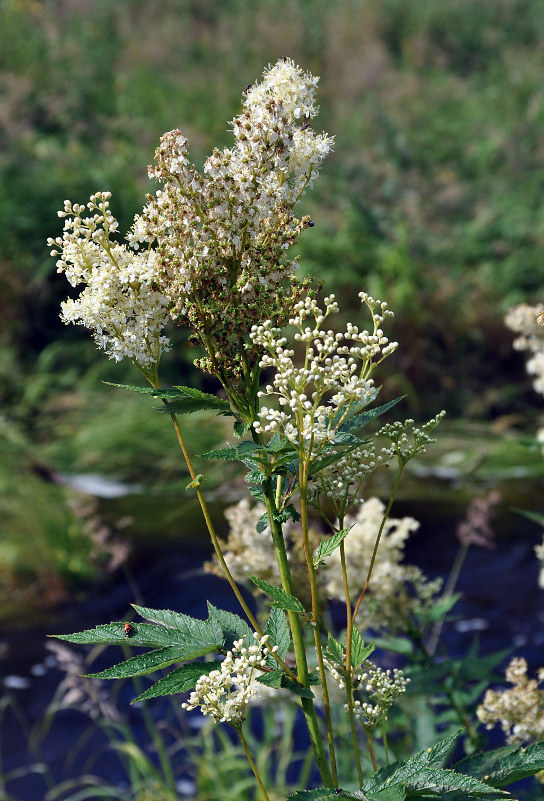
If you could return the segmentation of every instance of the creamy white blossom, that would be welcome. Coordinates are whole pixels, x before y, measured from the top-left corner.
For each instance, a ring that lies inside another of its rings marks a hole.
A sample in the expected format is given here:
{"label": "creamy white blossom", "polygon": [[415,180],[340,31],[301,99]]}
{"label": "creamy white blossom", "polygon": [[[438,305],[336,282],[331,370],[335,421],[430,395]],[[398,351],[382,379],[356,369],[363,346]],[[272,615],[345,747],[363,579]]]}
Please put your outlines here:
{"label": "creamy white blossom", "polygon": [[[532,306],[527,304],[521,304],[509,310],[505,318],[505,322],[508,328],[515,332],[518,336],[514,341],[513,345],[516,350],[529,352],[530,357],[527,361],[526,368],[529,375],[533,376],[533,388],[540,394],[544,396],[544,305],[540,304]],[[541,445],[544,453],[544,427],[537,431],[537,440]]]}
{"label": "creamy white blossom", "polygon": [[187,702],[181,706],[188,711],[200,707],[202,714],[212,716],[216,722],[226,722],[236,728],[244,721],[246,707],[250,699],[259,694],[262,685],[256,680],[266,666],[269,653],[277,651],[277,645],[270,649],[268,645],[269,635],[260,636],[255,632],[255,643],[246,645],[243,638],[233,643],[233,648],[227,652],[220,668],[203,675],[199,678]]}
{"label": "creamy white blossom", "polygon": [[[243,583],[248,583],[248,572],[275,585],[280,584],[280,575],[270,529],[268,525],[261,532],[257,531],[257,525],[266,511],[265,505],[259,502],[252,506],[247,498],[243,498],[237,504],[226,509],[224,513],[229,525],[229,532],[227,540],[223,548],[223,555],[231,573],[236,582]],[[206,569],[220,576],[225,575],[218,561],[215,557],[212,562],[206,565]],[[287,537],[292,527],[289,521],[283,527],[283,536]]]}
{"label": "creamy white blossom", "polygon": [[[199,364],[219,376],[241,369],[240,338],[246,339],[252,323],[262,315],[283,321],[299,291],[292,279],[298,263],[284,255],[303,229],[314,225],[309,217],[295,218],[293,208],[318,175],[318,168],[332,148],[332,137],[314,132],[308,121],[318,113],[314,98],[318,79],[297,67],[291,59],[284,58],[264,71],[263,80],[246,90],[242,112],[232,120],[233,147],[215,150],[206,160],[202,173],[188,160],[187,141],[178,129],[164,134],[156,154],[156,165],[149,168],[149,174],[164,184],[149,201],[132,235],[135,240],[156,242],[160,263],[161,287],[171,300],[171,315],[192,327],[210,355]],[[246,351],[246,359],[252,361],[250,350]]]}
{"label": "creamy white blossom", "polygon": [[61,255],[57,262],[57,272],[64,272],[71,285],[84,287],[77,299],[68,299],[61,304],[61,318],[64,322],[81,324],[92,330],[96,344],[105,351],[109,357],[117,361],[128,357],[144,370],[154,368],[158,363],[161,353],[169,348],[169,340],[161,333],[168,320],[167,299],[157,288],[157,259],[155,251],[145,247],[140,253],[110,238],[117,233],[118,225],[109,208],[110,192],[100,192],[91,196],[86,206],[65,201],[64,208],[58,215],[65,218],[63,236],[47,240],[50,246],[56,246],[51,255]]}
{"label": "creamy white blossom", "polygon": [[[429,581],[417,567],[403,563],[404,549],[408,537],[419,528],[419,523],[411,517],[397,519],[389,517],[385,522],[373,569],[371,581],[358,613],[358,622],[361,629],[401,631],[407,627],[411,614],[420,615],[433,606],[442,585],[442,580]],[[344,545],[349,585],[353,594],[357,594],[362,590],[368,571],[385,510],[384,504],[377,498],[370,498],[358,507],[354,516],[346,518],[345,527],[351,529],[344,540]],[[330,599],[343,600],[345,596],[339,548],[328,559],[323,571],[325,576],[325,592]]]}
{"label": "creamy white blossom", "polygon": [[544,668],[540,668],[536,679],[529,679],[527,675],[527,661],[522,658],[513,658],[506,671],[506,680],[513,686],[501,691],[487,690],[482,703],[477,710],[478,719],[489,729],[499,722],[509,744],[523,744],[544,739],[544,689],[540,688],[544,680]]}

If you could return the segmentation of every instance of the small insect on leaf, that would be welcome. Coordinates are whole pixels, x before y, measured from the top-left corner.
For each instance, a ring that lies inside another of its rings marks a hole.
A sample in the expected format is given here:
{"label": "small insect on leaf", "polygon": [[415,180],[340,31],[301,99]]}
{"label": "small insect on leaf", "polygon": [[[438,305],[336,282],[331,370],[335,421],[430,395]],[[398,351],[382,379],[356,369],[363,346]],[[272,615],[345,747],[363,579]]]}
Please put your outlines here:
{"label": "small insect on leaf", "polygon": [[134,630],[131,624],[127,622],[128,623],[124,623],[123,628],[124,633],[127,637],[131,637],[134,632]]}

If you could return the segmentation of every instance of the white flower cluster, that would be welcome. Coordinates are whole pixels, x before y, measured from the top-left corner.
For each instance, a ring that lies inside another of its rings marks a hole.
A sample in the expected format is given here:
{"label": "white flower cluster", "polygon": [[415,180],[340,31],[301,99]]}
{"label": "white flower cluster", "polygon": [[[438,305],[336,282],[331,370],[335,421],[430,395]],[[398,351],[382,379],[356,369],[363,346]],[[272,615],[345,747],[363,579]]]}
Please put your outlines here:
{"label": "white flower cluster", "polygon": [[513,658],[506,671],[506,680],[514,687],[501,691],[487,690],[482,703],[477,710],[478,719],[490,730],[499,721],[509,744],[527,743],[544,739],[544,690],[538,687],[544,680],[544,668],[539,668],[537,680],[527,678],[527,664],[524,658]]}
{"label": "white flower cluster", "polygon": [[355,504],[364,504],[364,499],[358,497],[361,488],[368,476],[381,464],[387,465],[394,455],[394,450],[390,448],[381,448],[379,452],[373,443],[365,443],[365,445],[344,453],[340,459],[331,465],[327,466],[319,473],[317,482],[313,489],[313,497],[317,507],[319,500],[319,495],[324,494],[333,507],[335,514],[343,517],[346,510]]}
{"label": "white flower cluster", "polygon": [[[506,326],[519,335],[514,341],[513,345],[516,350],[523,351],[528,351],[531,355],[527,362],[526,368],[529,375],[534,376],[533,387],[540,394],[544,396],[544,305],[540,304],[533,306],[526,304],[522,304],[511,309],[506,316],[505,320]],[[537,438],[544,452],[544,427],[537,431]]]}
{"label": "white flower cluster", "polygon": [[[355,716],[367,730],[372,730],[382,720],[387,718],[387,712],[397,698],[405,692],[410,679],[405,677],[401,669],[397,669],[384,671],[369,660],[365,660],[360,668],[351,668],[351,678],[353,692],[363,692],[367,694],[367,700],[355,699],[353,703]],[[345,655],[341,671],[338,665],[334,665],[329,659],[325,658],[327,668],[340,690],[345,689],[346,675]],[[350,709],[346,703],[343,707],[347,713]]]}
{"label": "white flower cluster", "polygon": [[[251,507],[248,498],[243,498],[237,504],[226,509],[224,513],[229,525],[229,533],[228,538],[223,548],[223,554],[234,580],[239,583],[248,583],[247,572],[274,584],[279,584],[280,576],[270,530],[268,526],[261,532],[257,532],[257,523],[266,511],[265,505],[260,502]],[[211,562],[206,564],[205,568],[210,572],[223,577],[223,571],[216,557]],[[292,525],[289,520],[283,527],[284,536],[288,536]]]}
{"label": "white flower cluster", "polygon": [[[422,615],[436,603],[436,597],[442,587],[442,580],[429,581],[418,567],[402,563],[404,546],[410,534],[419,528],[419,523],[413,518],[405,517],[401,519],[388,518],[384,526],[374,565],[370,584],[358,614],[358,621],[362,629],[401,631],[407,628],[411,615]],[[359,507],[354,515],[346,519],[345,526],[352,529],[344,540],[344,545],[349,585],[356,593],[361,590],[365,581],[378,534],[385,510],[384,504],[377,498],[369,498]],[[322,570],[326,580],[325,591],[330,599],[343,600],[345,596],[339,549],[335,549]]]}
{"label": "white flower cluster", "polygon": [[246,647],[243,638],[234,642],[232,650],[228,651],[219,669],[203,675],[199,678],[187,702],[183,703],[181,707],[189,711],[200,706],[202,714],[212,716],[216,722],[226,722],[236,728],[243,722],[248,701],[259,693],[262,685],[258,684],[256,673],[266,666],[266,659],[269,653],[277,651],[277,645],[270,649],[268,647],[269,635],[259,638],[258,634],[254,633],[256,643]]}
{"label": "white flower cluster", "polygon": [[[349,322],[345,332],[337,333],[321,328],[324,321],[339,309],[334,294],[324,299],[325,311],[321,309],[314,298],[308,297],[296,304],[294,317],[288,323],[298,329],[293,339],[304,344],[305,350],[303,366],[296,368],[294,361],[295,351],[287,347],[287,338],[269,321],[252,327],[251,339],[266,351],[260,363],[262,368],[273,367],[276,371],[273,381],[259,396],[277,396],[281,410],[262,406],[254,426],[258,433],[281,433],[307,456],[319,453],[327,443],[334,441],[339,428],[346,419],[353,404],[366,405],[376,397],[376,390],[370,375],[374,368],[397,348],[397,343],[388,341],[380,327],[386,316],[392,315],[384,302],[374,300],[364,293],[360,293],[361,300],[371,311],[374,331],[360,330]],[[305,323],[310,319],[314,322],[310,327]]]}
{"label": "white flower cluster", "polygon": [[425,453],[428,445],[436,442],[435,438],[431,437],[431,433],[438,425],[445,415],[446,411],[442,411],[420,427],[415,427],[413,419],[407,419],[403,422],[398,421],[384,426],[376,434],[391,441],[394,450],[400,463],[404,465],[416,455]]}
{"label": "white flower cluster", "polygon": [[404,677],[402,670],[398,669],[385,671],[368,660],[362,665],[366,669],[361,673],[356,675],[357,684],[369,695],[369,701],[354,700],[354,715],[360,721],[364,728],[372,730],[381,721],[387,718],[387,712],[397,698],[405,692],[410,679]]}
{"label": "white flower cluster", "polygon": [[157,288],[157,262],[155,252],[148,249],[139,253],[110,239],[117,233],[118,225],[109,208],[110,192],[99,192],[92,196],[86,206],[65,201],[63,210],[57,213],[65,219],[63,236],[48,240],[48,246],[56,246],[51,255],[60,257],[57,261],[57,272],[64,272],[71,285],[85,287],[77,299],[63,301],[61,317],[64,322],[82,324],[93,331],[95,342],[113,359],[129,358],[143,369],[153,369],[158,363],[161,352],[169,349],[169,340],[160,333],[168,320],[167,299]]}
{"label": "white flower cluster", "polygon": [[[333,140],[325,134],[317,134],[308,122],[317,112],[314,97],[318,79],[304,72],[287,57],[266,70],[262,82],[246,90],[242,113],[231,122],[235,140],[233,148],[216,149],[206,161],[201,175],[188,160],[186,140],[178,130],[165,133],[156,154],[156,168],[149,168],[149,175],[163,182],[163,186],[149,202],[131,235],[135,242],[156,242],[161,266],[161,285],[171,300],[173,317],[183,318],[199,332],[206,345],[204,333],[215,332],[215,348],[226,347],[230,337],[239,349],[238,333],[247,334],[259,311],[269,317],[284,311],[277,287],[297,269],[297,264],[284,258],[286,249],[296,241],[301,231],[313,224],[308,216],[298,221],[291,210],[317,176],[320,164],[332,148]],[[283,295],[283,307],[289,295]]]}

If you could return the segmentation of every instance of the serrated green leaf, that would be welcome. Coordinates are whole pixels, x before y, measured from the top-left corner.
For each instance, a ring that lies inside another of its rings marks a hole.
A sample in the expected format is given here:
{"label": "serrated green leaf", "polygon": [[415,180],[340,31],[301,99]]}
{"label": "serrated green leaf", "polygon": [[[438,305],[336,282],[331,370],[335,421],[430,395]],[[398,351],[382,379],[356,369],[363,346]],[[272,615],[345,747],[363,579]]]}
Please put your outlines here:
{"label": "serrated green leaf", "polygon": [[291,639],[289,628],[285,616],[284,612],[280,609],[273,607],[270,611],[270,615],[265,628],[265,634],[269,635],[269,640],[270,646],[278,646],[278,656],[284,661],[290,647]]}
{"label": "serrated green leaf", "polygon": [[[333,789],[317,788],[312,790],[302,790],[289,795],[287,801],[323,801],[327,799],[333,798],[339,801],[372,801],[369,796],[365,795],[362,791],[349,792],[341,789]],[[402,801],[402,796],[398,796],[399,801]],[[397,798],[393,799],[390,801],[397,801]]]}
{"label": "serrated green leaf", "polygon": [[216,661],[212,662],[194,662],[182,666],[172,671],[166,676],[162,678],[134,699],[132,703],[145,700],[156,697],[185,692],[194,688],[200,676],[207,675],[213,670],[219,670],[221,666],[221,662]]}
{"label": "serrated green leaf", "polygon": [[[125,635],[122,621],[103,625],[76,633],[64,635],[53,635],[60,639],[81,644],[129,645],[151,647],[177,645],[185,645],[188,639],[180,633],[165,627],[151,624],[131,623],[132,632],[129,638]],[[205,643],[201,641],[199,645],[212,644],[208,638]],[[220,647],[220,640],[216,647]],[[199,643],[192,642],[195,646]]]}
{"label": "serrated green leaf", "polygon": [[496,788],[503,788],[515,782],[533,775],[544,769],[544,742],[537,742],[525,748],[518,746],[508,746],[486,753],[473,755],[463,760],[454,767],[457,771],[466,775],[482,779],[490,785]]}
{"label": "serrated green leaf", "polygon": [[311,699],[315,697],[313,693],[308,687],[302,687],[299,683],[294,681],[287,676],[282,669],[275,669],[258,676],[257,680],[261,683],[265,685],[276,689],[281,688],[286,689],[298,696]]}
{"label": "serrated green leaf", "polygon": [[432,767],[441,767],[446,759],[452,751],[459,738],[463,734],[463,730],[458,730],[444,737],[433,746],[425,750],[419,752],[419,761],[422,765],[426,764]]}
{"label": "serrated green leaf", "polygon": [[475,801],[480,798],[489,801],[496,801],[507,794],[502,791],[471,777],[461,775],[453,770],[421,767],[411,770],[405,769],[389,777],[387,783],[376,784],[382,771],[378,771],[369,784],[364,786],[363,790],[373,798],[379,799],[381,793],[396,785],[404,788],[407,799],[425,798],[434,800],[446,798],[450,801]]}
{"label": "serrated green leaf", "polygon": [[200,647],[180,646],[170,646],[148,652],[132,657],[125,661],[98,673],[86,674],[87,678],[111,679],[124,678],[146,675],[160,669],[165,668],[176,662],[181,662],[203,656],[215,650],[215,646]]}
{"label": "serrated green leaf", "polygon": [[219,648],[222,643],[222,631],[220,626],[214,619],[202,620],[191,617],[185,614],[170,610],[158,610],[140,606],[136,604],[131,604],[137,613],[143,618],[167,627],[167,630],[174,630],[178,639],[175,641],[183,643],[187,640],[211,644],[215,642]]}
{"label": "serrated green leaf", "polygon": [[213,450],[201,455],[201,458],[213,459],[238,460],[242,461],[251,454],[254,455],[258,452],[263,451],[262,447],[250,440],[245,440],[239,444],[228,448]]}
{"label": "serrated green leaf", "polygon": [[405,396],[403,395],[382,405],[366,411],[360,414],[357,414],[345,421],[339,428],[339,432],[352,432],[358,430],[372,420],[386,412],[402,400]]}
{"label": "serrated green leaf", "polygon": [[249,573],[246,573],[252,582],[262,590],[266,594],[273,599],[272,606],[281,609],[294,611],[302,613],[306,611],[299,599],[280,588],[275,587],[267,582]]}
{"label": "serrated green leaf", "polygon": [[328,650],[336,663],[339,665],[343,665],[344,655],[344,648],[342,644],[333,638],[329,631],[327,645]]}
{"label": "serrated green leaf", "polygon": [[253,484],[252,486],[250,483],[249,490],[250,494],[255,498],[260,501],[265,502],[265,495],[262,486]]}
{"label": "serrated green leaf", "polygon": [[327,539],[320,542],[313,559],[314,568],[318,568],[320,566],[325,564],[324,560],[331,555],[345,538],[351,529],[347,528],[334,533],[334,534]]}
{"label": "serrated green leaf", "polygon": [[209,620],[218,625],[222,633],[224,642],[224,646],[228,651],[232,648],[234,641],[244,638],[248,645],[253,642],[253,632],[247,623],[237,615],[228,611],[220,609],[216,607],[208,601],[208,606]]}
{"label": "serrated green leaf", "polygon": [[366,646],[358,630],[354,627],[352,630],[352,638],[351,661],[353,667],[357,667],[363,663],[375,649],[375,645],[371,643]]}
{"label": "serrated green leaf", "polygon": [[379,770],[365,785],[363,789],[373,797],[377,793],[395,785],[401,785],[406,789],[408,798],[438,798],[447,797],[449,801],[471,801],[475,799],[496,799],[503,795],[501,791],[471,776],[466,776],[453,770],[445,769],[435,766],[443,762],[461,732],[456,732],[444,738],[432,747],[421,751],[410,758],[401,762],[396,762]]}

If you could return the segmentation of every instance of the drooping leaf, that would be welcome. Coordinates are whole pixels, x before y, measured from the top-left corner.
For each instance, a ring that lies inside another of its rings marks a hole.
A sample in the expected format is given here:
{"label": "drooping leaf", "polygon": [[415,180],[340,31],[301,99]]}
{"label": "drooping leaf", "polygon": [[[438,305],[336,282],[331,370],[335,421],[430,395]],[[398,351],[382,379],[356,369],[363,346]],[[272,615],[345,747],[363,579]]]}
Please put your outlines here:
{"label": "drooping leaf", "polygon": [[256,527],[257,533],[263,533],[269,525],[269,520],[267,511],[261,515],[257,523]]}
{"label": "drooping leaf", "polygon": [[168,675],[162,678],[134,699],[132,703],[145,700],[156,697],[163,696],[185,692],[194,688],[200,676],[207,675],[214,670],[219,670],[221,666],[221,662],[216,661],[212,662],[191,662],[171,671]]}
{"label": "drooping leaf", "polygon": [[375,645],[371,643],[366,646],[358,630],[354,627],[352,630],[352,639],[351,662],[353,667],[357,667],[363,663],[375,649]]}
{"label": "drooping leaf", "polygon": [[515,746],[508,746],[486,753],[471,755],[457,764],[454,768],[461,773],[483,780],[495,788],[503,788],[515,782],[533,775],[544,769],[544,741],[534,743],[527,747]]}
{"label": "drooping leaf", "polygon": [[262,579],[247,573],[252,582],[258,586],[263,592],[273,599],[272,606],[281,609],[289,610],[302,613],[306,611],[299,599],[280,588],[275,587]]}
{"label": "drooping leaf", "polygon": [[244,440],[239,444],[226,448],[213,450],[201,455],[201,458],[231,460],[237,460],[242,461],[251,454],[255,456],[256,452],[262,451],[262,447],[250,440]]}
{"label": "drooping leaf", "polygon": [[211,643],[216,642],[220,648],[222,641],[222,633],[221,626],[212,618],[205,620],[193,618],[186,614],[170,610],[158,610],[140,606],[136,604],[131,604],[137,612],[143,618],[159,624],[175,631],[179,637],[178,641],[183,642],[187,639]]}
{"label": "drooping leaf", "polygon": [[228,402],[214,395],[206,393],[194,388],[182,386],[155,389],[151,387],[141,387],[114,383],[105,381],[104,383],[111,386],[124,389],[142,394],[146,394],[156,398],[160,398],[168,402],[156,410],[162,412],[184,414],[206,409],[212,409],[223,415],[232,415]]}
{"label": "drooping leaf", "polygon": [[253,640],[253,632],[247,623],[237,615],[228,611],[220,609],[216,607],[208,601],[208,606],[209,620],[218,625],[223,635],[224,646],[228,651],[232,648],[234,641],[245,638],[246,644],[251,644]]}
{"label": "drooping leaf", "polygon": [[233,428],[234,433],[237,437],[241,438],[246,435],[251,428],[251,422],[243,422],[238,420],[234,423]]}
{"label": "drooping leaf", "polygon": [[325,564],[324,560],[332,554],[348,534],[351,528],[347,528],[336,532],[327,539],[320,542],[313,559],[314,568],[317,568]]}
{"label": "drooping leaf", "polygon": [[181,662],[194,659],[212,652],[215,648],[214,646],[196,647],[178,645],[180,646],[170,646],[140,654],[114,666],[97,673],[87,674],[88,678],[111,679],[124,678],[145,675],[166,667],[176,662]]}
{"label": "drooping leaf", "polygon": [[284,661],[288,652],[291,641],[289,628],[284,613],[281,609],[272,607],[270,611],[270,615],[265,628],[265,634],[269,635],[269,642],[271,647],[277,645],[278,649],[277,654]]}
{"label": "drooping leaf", "polygon": [[313,693],[308,687],[304,687],[290,678],[282,669],[275,669],[260,675],[257,680],[264,685],[277,689],[282,688],[286,689],[298,696],[310,699],[314,697]]}

